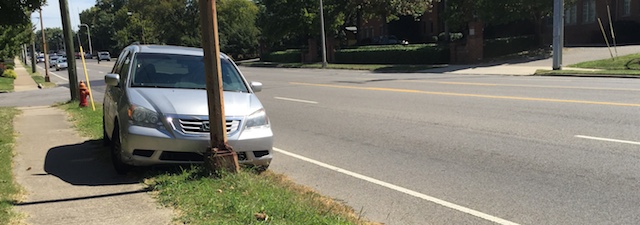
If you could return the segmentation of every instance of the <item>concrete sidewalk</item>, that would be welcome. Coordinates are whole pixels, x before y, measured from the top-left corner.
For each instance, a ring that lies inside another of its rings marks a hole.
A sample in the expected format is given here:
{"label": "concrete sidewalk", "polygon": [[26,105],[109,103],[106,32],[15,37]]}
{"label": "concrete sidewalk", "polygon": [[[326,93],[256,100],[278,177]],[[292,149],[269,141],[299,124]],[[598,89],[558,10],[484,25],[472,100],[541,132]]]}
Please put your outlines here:
{"label": "concrete sidewalk", "polygon": [[23,66],[21,61],[17,58],[14,59],[15,66],[14,71],[16,72],[17,76],[17,77],[14,81],[14,92],[28,91],[33,90],[39,90],[38,85],[31,77],[29,73],[25,67]]}
{"label": "concrete sidewalk", "polygon": [[60,109],[47,106],[18,108],[23,112],[16,117],[13,124],[16,134],[14,165],[13,169],[16,181],[25,191],[23,199],[16,204],[15,210],[26,215],[25,223],[33,225],[68,224],[147,224],[151,225],[162,224],[172,224],[173,211],[167,208],[161,208],[154,200],[150,193],[141,182],[140,178],[120,176],[115,173],[110,162],[108,148],[103,147],[100,140],[88,140],[77,135],[71,124],[67,120],[67,115]]}
{"label": "concrete sidewalk", "polygon": [[24,223],[35,225],[45,224],[171,224],[173,210],[159,207],[139,178],[118,176],[114,171],[111,164],[108,148],[102,146],[100,140],[89,140],[79,136],[68,121],[65,111],[48,106],[54,103],[68,101],[68,88],[58,87],[39,90],[38,85],[31,77],[21,61],[15,58],[15,70],[18,76],[14,83],[14,92],[1,94],[0,106],[30,106],[18,108],[23,112],[15,118],[13,126],[16,133],[16,140],[13,172],[17,183],[25,190],[23,199],[15,205],[16,210],[26,216]]}
{"label": "concrete sidewalk", "polygon": [[[464,74],[475,74],[498,75],[533,75],[538,69],[547,70],[552,70],[553,62],[552,56],[544,58],[539,58],[521,59],[514,61],[510,61],[495,63],[490,63],[470,65],[451,65],[447,67],[428,70],[422,72]],[[640,53],[640,45],[632,45],[628,46],[620,46],[616,48],[598,47],[567,47],[563,49],[562,62],[562,70],[586,70],[595,71],[591,69],[572,68],[567,66],[577,63],[611,58],[611,54],[621,56],[631,54]]]}

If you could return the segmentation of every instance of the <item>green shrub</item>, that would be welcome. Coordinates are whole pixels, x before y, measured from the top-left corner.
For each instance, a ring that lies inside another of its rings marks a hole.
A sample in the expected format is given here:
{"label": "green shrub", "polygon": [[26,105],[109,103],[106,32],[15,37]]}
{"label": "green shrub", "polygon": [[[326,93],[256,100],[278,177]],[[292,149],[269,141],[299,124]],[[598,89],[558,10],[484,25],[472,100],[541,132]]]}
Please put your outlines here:
{"label": "green shrub", "polygon": [[17,75],[15,71],[11,69],[7,69],[2,73],[2,77],[4,77],[16,79],[17,77]]}
{"label": "green shrub", "polygon": [[292,63],[298,63],[302,61],[302,51],[299,49],[288,49],[288,50],[272,52],[271,53],[263,54],[260,61],[269,62]]}
{"label": "green shrub", "polygon": [[338,50],[335,55],[336,63],[363,64],[441,64],[449,62],[449,50],[447,48],[433,44],[414,44],[412,45],[387,45],[365,46]]}
{"label": "green shrub", "polygon": [[534,48],[537,44],[533,36],[517,36],[515,37],[500,38],[492,39],[488,39],[484,40],[484,58],[490,58],[507,55],[527,50]]}

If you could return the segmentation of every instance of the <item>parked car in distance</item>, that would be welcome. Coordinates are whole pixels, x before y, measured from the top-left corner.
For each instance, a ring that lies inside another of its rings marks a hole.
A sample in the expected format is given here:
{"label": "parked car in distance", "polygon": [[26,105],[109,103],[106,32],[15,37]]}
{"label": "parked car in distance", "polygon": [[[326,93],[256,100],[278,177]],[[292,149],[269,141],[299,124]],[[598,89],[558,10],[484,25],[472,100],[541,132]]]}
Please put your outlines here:
{"label": "parked car in distance", "polygon": [[63,70],[61,69],[66,69],[68,68],[67,59],[68,58],[60,57],[57,59],[56,66],[55,64],[56,71]]}
{"label": "parked car in distance", "polygon": [[84,55],[85,59],[91,59],[94,57],[90,54],[92,53],[85,53],[85,57]]}
{"label": "parked car in distance", "polygon": [[60,57],[56,55],[51,55],[49,58],[49,68],[53,68],[57,62],[57,59]]}
{"label": "parked car in distance", "polygon": [[387,35],[389,36],[384,36],[374,37],[372,40],[372,44],[387,45],[391,45],[398,44],[407,45],[410,43],[406,40],[401,40],[396,37],[397,36],[391,35]]}
{"label": "parked car in distance", "polygon": [[98,60],[103,60],[110,61],[111,57],[109,52],[98,52]]}
{"label": "parked car in distance", "polygon": [[[205,154],[210,147],[210,129],[209,114],[202,49],[175,46],[143,45],[134,44],[123,49],[111,72],[105,76],[106,88],[103,103],[103,132],[105,144],[111,145],[111,156],[115,170],[120,174],[126,173],[133,166],[164,164],[202,163]],[[255,93],[261,91],[263,85],[258,82],[248,82],[233,61],[224,54],[220,54],[224,97],[224,104],[228,142],[238,155],[239,163],[263,170],[269,166],[272,159],[273,135],[270,122],[264,108]]]}

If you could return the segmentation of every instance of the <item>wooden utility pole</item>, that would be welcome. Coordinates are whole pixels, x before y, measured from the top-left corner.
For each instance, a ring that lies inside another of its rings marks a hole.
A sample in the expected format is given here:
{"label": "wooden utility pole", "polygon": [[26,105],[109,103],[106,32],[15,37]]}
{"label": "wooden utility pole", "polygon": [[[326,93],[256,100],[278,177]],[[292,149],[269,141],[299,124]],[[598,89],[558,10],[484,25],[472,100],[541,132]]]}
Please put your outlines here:
{"label": "wooden utility pole", "polygon": [[76,70],[76,65],[74,55],[74,48],[73,35],[71,26],[67,0],[59,0],[60,10],[62,19],[63,31],[63,36],[65,44],[66,55],[68,59],[67,62],[68,66],[67,70],[68,72],[69,84],[71,100],[79,100],[79,95],[78,80]]}
{"label": "wooden utility pole", "polygon": [[50,78],[48,70],[49,68],[49,63],[50,65],[47,47],[47,43],[45,35],[45,31],[43,26],[42,9],[40,9],[39,11],[41,30],[43,44],[42,48],[44,55],[45,78],[45,82],[50,82]]}
{"label": "wooden utility pole", "polygon": [[221,71],[220,64],[220,55],[218,33],[217,14],[215,0],[200,0],[199,4],[202,34],[202,45],[204,53],[204,59],[206,82],[206,87],[209,110],[210,147],[204,156],[205,167],[213,174],[218,174],[222,171],[237,173],[239,169],[237,154],[227,142],[226,122],[224,108],[224,102]]}

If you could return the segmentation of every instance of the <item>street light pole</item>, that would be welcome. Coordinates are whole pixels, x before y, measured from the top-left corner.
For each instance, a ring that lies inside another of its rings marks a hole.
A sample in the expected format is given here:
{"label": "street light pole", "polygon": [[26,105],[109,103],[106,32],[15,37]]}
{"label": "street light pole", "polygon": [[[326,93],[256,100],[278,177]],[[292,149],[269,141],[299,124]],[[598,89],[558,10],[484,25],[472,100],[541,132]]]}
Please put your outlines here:
{"label": "street light pole", "polygon": [[88,35],[89,46],[90,52],[89,51],[90,55],[94,55],[92,53],[92,45],[90,33],[90,27],[86,24],[80,24],[80,26],[86,26],[87,31]]}
{"label": "street light pole", "polygon": [[323,4],[322,0],[320,0],[320,9],[321,29],[321,33],[322,53],[322,60],[323,60],[322,64],[322,68],[326,68],[328,63],[327,62],[326,43],[325,28],[324,19],[323,8]]}
{"label": "street light pole", "polygon": [[40,20],[41,29],[43,44],[43,49],[45,61],[45,82],[50,82],[49,71],[48,73],[49,65],[49,57],[48,57],[46,41],[45,36],[45,31],[43,26],[42,15],[42,11],[41,9],[39,10]]}

